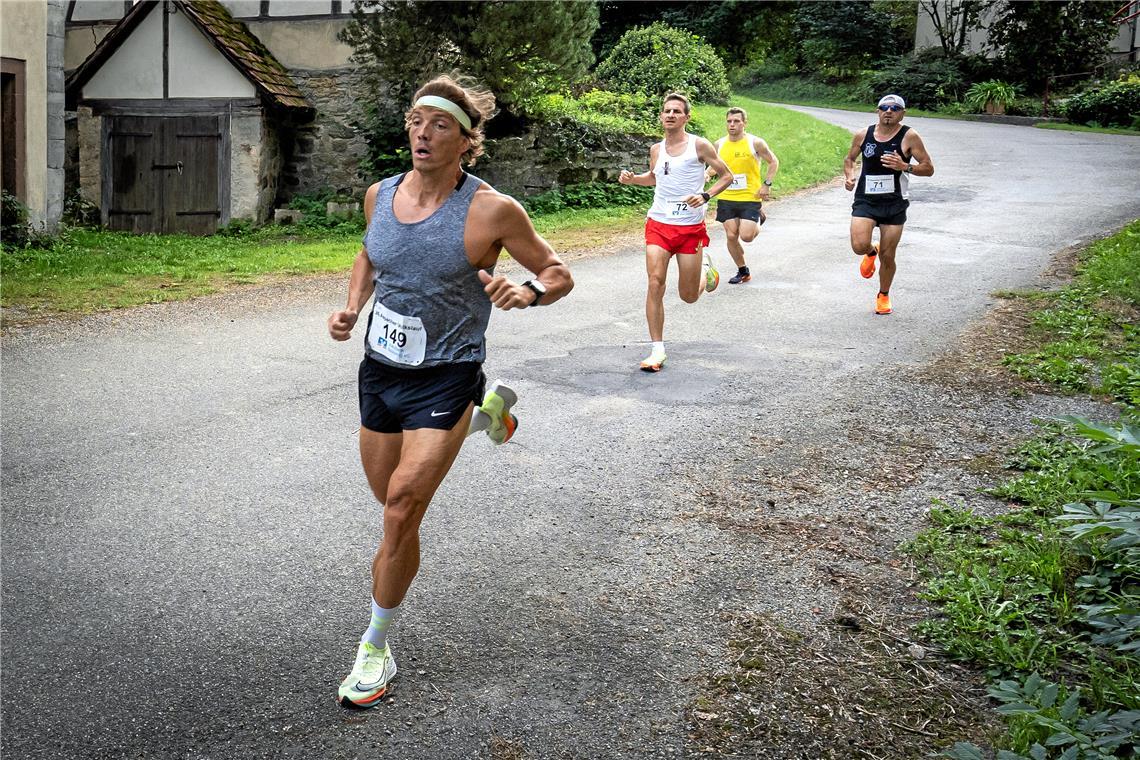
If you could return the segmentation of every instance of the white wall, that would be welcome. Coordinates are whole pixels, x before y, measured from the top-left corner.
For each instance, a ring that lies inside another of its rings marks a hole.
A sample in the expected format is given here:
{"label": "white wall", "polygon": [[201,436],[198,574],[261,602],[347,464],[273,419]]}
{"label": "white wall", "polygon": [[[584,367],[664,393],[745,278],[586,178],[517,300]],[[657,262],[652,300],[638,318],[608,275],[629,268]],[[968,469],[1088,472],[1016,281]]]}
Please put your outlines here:
{"label": "white wall", "polygon": [[102,66],[83,88],[83,98],[91,99],[163,98],[162,12],[159,7],[148,14],[133,32]]}
{"label": "white wall", "polygon": [[[256,89],[182,13],[174,13],[169,18],[170,43],[169,52],[169,97],[176,98],[210,97],[217,98],[251,98],[256,96]],[[162,17],[157,11],[151,15]]]}

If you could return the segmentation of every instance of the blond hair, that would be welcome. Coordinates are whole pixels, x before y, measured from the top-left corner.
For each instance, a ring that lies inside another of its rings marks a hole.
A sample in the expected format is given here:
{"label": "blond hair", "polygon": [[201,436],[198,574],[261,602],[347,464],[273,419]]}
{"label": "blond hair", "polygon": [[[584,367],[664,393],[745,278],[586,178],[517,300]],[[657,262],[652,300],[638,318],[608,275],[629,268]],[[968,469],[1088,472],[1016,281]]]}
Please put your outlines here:
{"label": "blond hair", "polygon": [[[424,96],[430,95],[444,98],[456,104],[470,119],[472,128],[468,129],[460,124],[460,131],[469,138],[469,147],[460,160],[467,165],[474,165],[477,158],[483,154],[484,125],[495,113],[495,96],[487,89],[468,77],[454,73],[450,75],[439,75],[426,83],[418,89],[412,99],[413,104]],[[405,127],[410,129],[412,109],[405,113]]]}
{"label": "blond hair", "polygon": [[688,98],[682,94],[677,92],[671,92],[664,97],[662,101],[662,106],[670,100],[676,100],[682,102],[684,106],[684,112],[687,116],[690,112],[690,104]]}

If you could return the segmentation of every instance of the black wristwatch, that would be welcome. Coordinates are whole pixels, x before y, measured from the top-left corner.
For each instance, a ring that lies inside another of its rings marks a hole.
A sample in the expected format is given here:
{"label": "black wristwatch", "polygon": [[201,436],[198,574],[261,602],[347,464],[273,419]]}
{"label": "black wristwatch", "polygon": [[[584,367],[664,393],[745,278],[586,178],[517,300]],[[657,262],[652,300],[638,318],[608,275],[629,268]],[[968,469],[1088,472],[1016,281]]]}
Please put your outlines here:
{"label": "black wristwatch", "polygon": [[535,299],[527,306],[537,306],[542,297],[546,295],[547,291],[546,287],[540,282],[536,280],[529,280],[523,283],[523,285],[533,291],[536,295]]}
{"label": "black wristwatch", "polygon": [[710,201],[710,194],[707,192],[702,192],[700,194],[706,204]]}

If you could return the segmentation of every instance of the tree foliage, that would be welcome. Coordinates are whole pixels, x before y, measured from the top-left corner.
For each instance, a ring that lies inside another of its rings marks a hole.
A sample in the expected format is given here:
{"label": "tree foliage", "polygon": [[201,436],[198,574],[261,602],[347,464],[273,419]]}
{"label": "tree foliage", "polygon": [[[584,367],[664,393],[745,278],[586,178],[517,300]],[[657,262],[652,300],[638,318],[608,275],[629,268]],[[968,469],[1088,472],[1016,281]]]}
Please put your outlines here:
{"label": "tree foliage", "polygon": [[802,69],[812,71],[832,71],[841,75],[850,75],[890,55],[911,48],[910,40],[895,40],[895,34],[904,34],[893,23],[892,15],[883,5],[865,0],[849,0],[842,2],[802,3],[796,11],[793,38],[800,42],[794,49],[797,65]]}
{"label": "tree foliage", "polygon": [[783,40],[788,39],[795,10],[798,4],[793,2],[753,2],[749,0],[724,0],[720,2],[691,2],[687,0],[663,0],[659,2],[630,2],[626,0],[602,0],[599,4],[600,26],[593,39],[594,50],[599,59],[604,59],[623,34],[634,28],[648,26],[657,22],[698,35],[715,48],[728,69],[739,68],[763,59]]}
{"label": "tree foliage", "polygon": [[683,30],[673,28],[659,22],[647,27],[627,31],[595,71],[596,77],[614,91],[641,94],[657,99],[670,91],[677,91],[697,100],[705,102],[723,103],[727,101],[729,90],[724,64],[713,48],[699,37]]}
{"label": "tree foliage", "polygon": [[555,89],[582,76],[594,59],[588,42],[598,26],[597,7],[592,3],[569,0],[460,0],[452,3],[435,0],[360,0],[354,7],[352,18],[339,38],[351,46],[367,91],[360,96],[364,118],[355,126],[367,136],[369,151],[363,171],[384,174],[407,169],[403,116],[413,92],[430,77],[457,69],[491,89],[506,114],[494,118],[488,126],[488,134],[509,132],[520,123],[510,115],[520,101]]}
{"label": "tree foliage", "polygon": [[371,86],[403,103],[425,79],[455,69],[475,78],[494,92],[499,102],[508,108],[525,97],[549,91],[584,74],[594,59],[588,42],[598,27],[598,13],[595,4],[570,0],[462,0],[448,3],[437,0],[362,0],[354,7],[353,16],[340,38],[354,48],[354,60],[362,66]]}
{"label": "tree foliage", "polygon": [[1032,0],[1024,2],[1008,2],[989,28],[989,46],[999,55],[1008,79],[1043,88],[1047,77],[1092,71],[1105,60],[1110,42],[1116,32],[1116,26],[1111,20],[1117,6],[1108,2],[1052,1]]}

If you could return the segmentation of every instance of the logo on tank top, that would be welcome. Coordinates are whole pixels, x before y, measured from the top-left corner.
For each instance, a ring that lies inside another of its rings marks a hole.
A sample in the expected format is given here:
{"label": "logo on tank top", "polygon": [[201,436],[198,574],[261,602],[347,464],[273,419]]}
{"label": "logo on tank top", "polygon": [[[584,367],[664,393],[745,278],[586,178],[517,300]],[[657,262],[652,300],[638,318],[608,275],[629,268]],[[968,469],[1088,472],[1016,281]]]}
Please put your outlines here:
{"label": "logo on tank top", "polygon": [[863,153],[865,157],[869,158],[874,156],[875,154],[876,147],[874,143],[867,143],[864,147]]}

